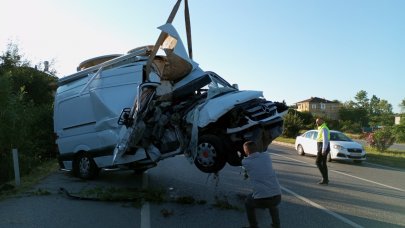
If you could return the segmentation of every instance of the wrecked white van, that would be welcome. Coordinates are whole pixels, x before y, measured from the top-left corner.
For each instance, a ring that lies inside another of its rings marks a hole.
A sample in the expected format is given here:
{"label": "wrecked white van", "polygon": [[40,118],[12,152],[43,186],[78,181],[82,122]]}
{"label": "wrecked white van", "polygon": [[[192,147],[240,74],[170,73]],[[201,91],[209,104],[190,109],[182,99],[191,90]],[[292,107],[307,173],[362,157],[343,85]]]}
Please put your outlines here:
{"label": "wrecked white van", "polygon": [[59,149],[59,159],[61,168],[73,171],[77,176],[87,179],[95,177],[100,169],[120,167],[143,171],[156,165],[160,160],[178,155],[183,155],[192,162],[203,172],[211,173],[220,171],[226,163],[237,167],[243,158],[242,145],[247,140],[257,140],[261,150],[265,150],[272,141],[281,134],[283,123],[282,115],[288,108],[283,104],[266,100],[260,91],[240,91],[215,73],[203,70],[189,56],[174,27],[168,23],[160,27],[165,39],[159,47],[162,53],[156,52],[156,45],[137,48],[124,55],[111,55],[99,57],[85,61],[79,65],[78,72],[60,79],[55,98],[54,113],[54,129],[57,136],[56,142]]}

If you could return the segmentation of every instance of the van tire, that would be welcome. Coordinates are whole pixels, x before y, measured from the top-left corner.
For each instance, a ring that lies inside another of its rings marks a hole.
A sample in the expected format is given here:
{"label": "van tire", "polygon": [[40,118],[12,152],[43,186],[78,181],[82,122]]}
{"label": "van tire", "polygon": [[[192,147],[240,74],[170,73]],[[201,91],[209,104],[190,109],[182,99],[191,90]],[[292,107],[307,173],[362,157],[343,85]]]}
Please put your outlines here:
{"label": "van tire", "polygon": [[100,170],[97,166],[93,158],[86,153],[82,152],[83,153],[79,153],[74,162],[74,171],[73,169],[75,176],[76,176],[82,179],[93,179],[99,174],[99,170]]}
{"label": "van tire", "polygon": [[240,166],[242,165],[242,161],[245,156],[243,149],[243,144],[233,146],[233,147],[229,145],[237,144],[239,143],[234,143],[229,140],[226,141],[224,141],[228,146],[225,147],[226,153],[227,151],[227,163],[232,166]]}
{"label": "van tire", "polygon": [[214,135],[204,135],[199,138],[199,141],[197,147],[197,154],[194,161],[195,164],[200,171],[207,173],[215,173],[221,170],[225,166],[226,162],[226,158],[224,148],[225,148],[220,138]]}

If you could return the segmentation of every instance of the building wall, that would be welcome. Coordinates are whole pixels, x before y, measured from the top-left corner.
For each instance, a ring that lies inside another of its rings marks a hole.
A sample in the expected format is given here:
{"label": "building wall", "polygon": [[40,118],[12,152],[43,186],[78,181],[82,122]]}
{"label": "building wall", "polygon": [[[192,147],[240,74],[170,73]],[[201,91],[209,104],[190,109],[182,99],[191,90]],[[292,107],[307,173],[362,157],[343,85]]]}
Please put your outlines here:
{"label": "building wall", "polygon": [[297,104],[298,108],[297,110],[301,112],[309,111],[309,102],[304,102],[306,103],[299,103]]}
{"label": "building wall", "polygon": [[395,116],[395,125],[399,125],[400,123],[401,117],[399,116]]}
{"label": "building wall", "polygon": [[304,102],[302,103],[298,103],[297,106],[298,106],[297,111],[304,112],[309,112],[313,114],[314,116],[318,116],[325,117],[329,119],[335,120],[339,119],[339,115],[338,113],[341,106],[341,104],[339,103],[324,103],[308,102]]}

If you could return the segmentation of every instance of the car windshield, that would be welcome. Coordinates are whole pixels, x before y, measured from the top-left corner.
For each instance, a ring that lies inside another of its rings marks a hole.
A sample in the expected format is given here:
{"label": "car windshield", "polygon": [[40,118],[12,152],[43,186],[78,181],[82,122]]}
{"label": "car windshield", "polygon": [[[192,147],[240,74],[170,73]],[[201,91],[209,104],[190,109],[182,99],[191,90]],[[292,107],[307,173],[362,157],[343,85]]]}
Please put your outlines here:
{"label": "car windshield", "polygon": [[349,137],[344,134],[340,132],[331,132],[330,135],[330,140],[333,141],[352,141]]}

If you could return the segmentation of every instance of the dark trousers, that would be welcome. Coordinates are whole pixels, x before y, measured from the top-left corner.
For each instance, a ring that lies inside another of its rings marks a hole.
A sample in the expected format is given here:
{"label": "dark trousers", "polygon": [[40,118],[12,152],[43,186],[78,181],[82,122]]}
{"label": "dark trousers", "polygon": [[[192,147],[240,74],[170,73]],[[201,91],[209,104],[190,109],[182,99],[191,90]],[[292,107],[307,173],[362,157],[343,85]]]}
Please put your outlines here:
{"label": "dark trousers", "polygon": [[318,142],[317,144],[317,148],[318,150],[316,160],[316,164],[322,176],[323,180],[324,181],[328,182],[329,181],[328,177],[327,160],[327,155],[330,151],[330,146],[328,145],[325,156],[322,153],[323,142]]}
{"label": "dark trousers", "polygon": [[281,195],[277,195],[272,197],[266,198],[254,199],[252,195],[250,195],[246,198],[245,203],[245,207],[247,212],[247,216],[249,223],[250,227],[258,227],[258,225],[255,212],[255,208],[268,208],[269,210],[270,215],[272,219],[272,227],[280,227],[280,223],[278,205],[280,204],[281,200]]}

